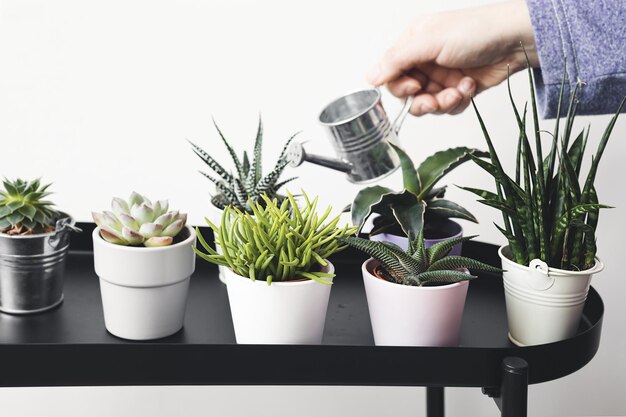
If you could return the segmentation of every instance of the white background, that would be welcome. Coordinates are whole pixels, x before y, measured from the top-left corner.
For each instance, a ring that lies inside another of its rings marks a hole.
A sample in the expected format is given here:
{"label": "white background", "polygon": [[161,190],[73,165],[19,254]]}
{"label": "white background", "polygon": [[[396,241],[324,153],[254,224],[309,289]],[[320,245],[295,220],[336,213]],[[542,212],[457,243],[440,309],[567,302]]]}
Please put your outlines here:
{"label": "white background", "polygon": [[[259,111],[263,114],[266,130],[265,161],[272,163],[286,137],[300,130],[309,150],[329,154],[330,146],[316,119],[320,109],[331,99],[351,89],[365,86],[364,74],[414,15],[434,10],[463,7],[478,3],[465,0],[435,2],[396,0],[381,2],[348,0],[284,1],[272,0],[186,1],[110,0],[105,2],[5,0],[0,2],[0,175],[11,177],[41,177],[54,182],[55,202],[82,222],[90,220],[90,211],[106,209],[112,196],[127,196],[133,189],[155,198],[169,198],[171,206],[190,212],[191,223],[199,225],[207,211],[209,183],[196,172],[203,164],[193,155],[185,139],[193,140],[223,160],[227,156],[210,122],[213,115],[239,150],[252,145]],[[10,416],[161,416],[252,415],[263,416],[425,415],[422,388],[282,387],[118,387],[108,388],[0,389],[0,414]],[[602,342],[595,360],[574,375],[530,388],[529,415],[626,415],[626,340],[623,336],[626,284],[621,273],[626,195],[623,191],[626,121],[620,119],[598,174],[597,188],[602,202],[618,207],[602,213],[599,231],[599,252],[608,268],[593,280],[606,305]],[[442,148],[461,145],[485,147],[474,113],[468,112],[459,116],[432,116],[408,119],[401,134],[403,143],[416,162]],[[500,86],[481,95],[477,101],[505,162],[512,163],[517,134],[504,87]],[[319,194],[338,208],[349,202],[358,188],[347,183],[341,174],[308,165],[286,173],[301,178],[291,189],[305,188],[311,195]],[[496,406],[477,389],[447,389],[447,416],[497,416]],[[482,224],[465,226],[468,233],[481,233],[481,240],[499,243],[503,241],[491,222],[498,220],[498,213],[475,202],[473,196],[452,187],[448,195],[475,213]],[[447,177],[447,183],[491,188],[492,181],[469,163]],[[593,123],[590,149],[594,149],[608,117],[579,118],[580,126]],[[527,79],[519,75],[513,78],[514,90],[520,101],[527,99]],[[398,111],[400,103],[386,94],[383,101],[390,115]],[[396,174],[383,183],[400,187],[400,179]]]}

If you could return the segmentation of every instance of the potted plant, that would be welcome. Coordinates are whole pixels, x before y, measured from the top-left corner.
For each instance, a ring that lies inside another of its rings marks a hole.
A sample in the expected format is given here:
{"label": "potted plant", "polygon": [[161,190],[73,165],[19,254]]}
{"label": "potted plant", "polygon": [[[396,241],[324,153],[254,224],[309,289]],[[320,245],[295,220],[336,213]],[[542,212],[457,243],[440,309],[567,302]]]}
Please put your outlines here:
{"label": "potted plant", "polygon": [[219,253],[210,247],[197,228],[198,240],[206,252],[196,249],[196,253],[208,262],[224,266],[227,290],[237,343],[254,344],[321,344],[330,291],[335,272],[329,257],[345,248],[337,239],[356,233],[357,228],[346,225],[338,229],[339,216],[327,221],[331,211],[331,206],[320,216],[317,212],[317,197],[312,201],[303,193],[304,202],[298,205],[290,193],[282,202],[263,194],[258,202],[250,201],[249,206],[255,216],[234,206],[226,206],[219,226],[206,219],[215,236],[215,244],[223,250]]}
{"label": "potted plant", "polygon": [[92,214],[97,227],[93,233],[95,271],[99,277],[105,324],[108,331],[118,337],[135,340],[144,340],[166,337],[180,330],[183,325],[186,301],[190,277],[195,269],[195,256],[193,250],[195,235],[190,227],[185,225],[188,215],[174,211],[168,211],[168,200],[161,200],[153,203],[147,198],[133,191],[128,202],[119,198],[112,199],[112,210]]}
{"label": "potted plant", "polygon": [[[252,214],[250,202],[263,202],[260,195],[265,194],[271,198],[285,199],[278,192],[282,186],[297,178],[293,177],[279,182],[280,177],[289,162],[286,157],[288,147],[295,135],[288,139],[283,148],[276,163],[271,171],[264,175],[262,167],[263,124],[260,118],[251,161],[246,150],[240,160],[235,151],[214,121],[215,126],[222,141],[230,154],[235,171],[228,170],[219,163],[207,152],[190,141],[194,153],[204,162],[214,175],[200,172],[215,185],[216,193],[211,198],[208,217],[214,224],[219,224],[224,207],[231,206]],[[219,266],[220,281],[224,282],[223,267]]]}
{"label": "potted plant", "polygon": [[[504,170],[479,112],[473,103],[483,133],[489,149],[490,161],[474,158],[475,162],[495,178],[496,192],[468,189],[482,197],[481,202],[502,211],[503,225],[497,227],[508,240],[508,245],[500,247],[499,254],[502,262],[509,331],[509,337],[516,345],[530,345],[554,342],[573,336],[577,331],[592,275],[603,270],[603,265],[596,256],[596,230],[600,209],[609,207],[600,205],[594,184],[599,164],[614,125],[623,105],[623,101],[604,132],[584,181],[579,181],[589,130],[585,128],[575,136],[573,130],[580,82],[573,87],[563,127],[557,117],[551,138],[549,151],[544,155],[541,136],[545,131],[539,126],[532,73],[529,67],[529,74],[534,144],[534,148],[526,133],[527,105],[521,113],[516,106],[509,87],[509,94],[518,131],[517,157],[514,177],[509,176]],[[560,94],[557,115],[561,114],[565,81],[564,76]]]}
{"label": "potted plant", "polygon": [[[469,211],[457,204],[444,198],[446,187],[435,187],[442,177],[461,164],[470,159],[470,155],[479,156],[488,155],[476,149],[460,147],[438,152],[425,159],[419,166],[415,166],[408,155],[400,148],[392,144],[400,159],[404,186],[403,191],[394,191],[384,186],[373,186],[362,189],[356,196],[351,207],[352,223],[362,226],[370,215],[374,213],[379,215],[374,221],[374,227],[370,234],[372,240],[391,241],[406,250],[408,246],[408,241],[416,238],[419,230],[424,229],[426,247],[446,239],[462,236],[463,230],[461,225],[449,219],[454,218],[467,220],[477,223],[476,219]],[[453,247],[453,254],[460,255],[461,246]],[[424,206],[426,214],[420,215]]]}
{"label": "potted plant", "polygon": [[51,194],[48,190],[50,184],[42,185],[39,179],[28,181],[19,179],[12,181],[4,179],[0,196],[0,311],[13,314],[26,314],[47,311],[62,303],[63,299],[63,277],[65,269],[65,262],[69,246],[69,231],[81,231],[74,226],[74,219],[67,214],[53,208],[54,204],[45,198]]}
{"label": "potted plant", "polygon": [[[376,345],[417,346],[458,346],[463,311],[468,287],[468,281],[477,277],[470,274],[468,269],[493,272],[501,272],[498,268],[493,267],[470,258],[448,255],[454,246],[475,236],[452,238],[435,244],[428,248],[425,244],[424,231],[420,229],[415,239],[411,241],[407,251],[390,242],[369,240],[356,237],[341,238],[340,241],[366,253],[372,257],[362,264],[362,270],[371,322]],[[418,212],[418,216],[424,215],[424,209],[422,205]]]}

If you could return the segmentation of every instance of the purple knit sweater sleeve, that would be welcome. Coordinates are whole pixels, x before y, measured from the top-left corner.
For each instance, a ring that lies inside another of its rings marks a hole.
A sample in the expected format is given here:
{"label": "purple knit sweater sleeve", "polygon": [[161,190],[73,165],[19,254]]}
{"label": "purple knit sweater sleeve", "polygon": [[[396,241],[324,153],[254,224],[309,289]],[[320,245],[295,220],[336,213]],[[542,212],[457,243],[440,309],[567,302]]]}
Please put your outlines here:
{"label": "purple knit sweater sleeve", "polygon": [[[535,71],[535,76],[538,99],[544,117],[552,118],[556,116],[559,92],[565,63],[567,63],[568,80],[570,84],[581,80],[584,84],[580,94],[578,110],[579,114],[605,114],[615,112],[621,100],[626,94],[626,0],[527,0],[539,56],[540,69]],[[565,94],[565,101],[569,96],[569,84]]]}

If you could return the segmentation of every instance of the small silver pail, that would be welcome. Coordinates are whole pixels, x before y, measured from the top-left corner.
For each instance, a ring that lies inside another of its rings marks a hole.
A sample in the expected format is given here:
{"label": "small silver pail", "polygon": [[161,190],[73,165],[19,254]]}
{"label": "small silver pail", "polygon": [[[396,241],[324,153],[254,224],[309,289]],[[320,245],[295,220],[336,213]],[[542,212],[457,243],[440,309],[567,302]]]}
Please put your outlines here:
{"label": "small silver pail", "polygon": [[69,247],[69,231],[80,231],[74,225],[74,220],[67,214],[61,212],[61,217],[56,223],[55,231],[47,233],[23,236],[11,236],[4,234],[0,234],[0,311],[12,314],[29,314],[42,312],[53,308],[63,302],[63,277],[65,269],[65,262]]}

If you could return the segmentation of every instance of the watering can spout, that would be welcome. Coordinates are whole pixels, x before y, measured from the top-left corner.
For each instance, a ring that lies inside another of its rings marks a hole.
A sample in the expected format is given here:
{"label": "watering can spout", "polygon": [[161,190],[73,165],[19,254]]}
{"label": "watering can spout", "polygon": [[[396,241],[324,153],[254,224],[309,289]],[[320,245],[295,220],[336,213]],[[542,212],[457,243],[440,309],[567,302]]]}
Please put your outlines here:
{"label": "watering can spout", "polygon": [[302,143],[298,142],[292,142],[292,143],[287,151],[287,157],[290,166],[297,167],[306,161],[314,164],[335,170],[346,173],[349,173],[353,168],[353,164],[337,159],[324,156],[307,153],[304,148]]}

